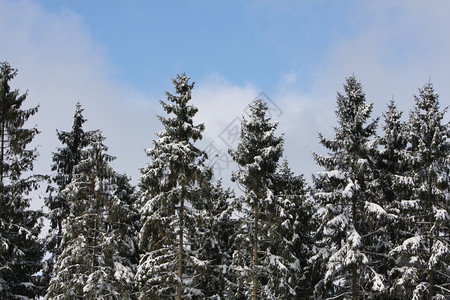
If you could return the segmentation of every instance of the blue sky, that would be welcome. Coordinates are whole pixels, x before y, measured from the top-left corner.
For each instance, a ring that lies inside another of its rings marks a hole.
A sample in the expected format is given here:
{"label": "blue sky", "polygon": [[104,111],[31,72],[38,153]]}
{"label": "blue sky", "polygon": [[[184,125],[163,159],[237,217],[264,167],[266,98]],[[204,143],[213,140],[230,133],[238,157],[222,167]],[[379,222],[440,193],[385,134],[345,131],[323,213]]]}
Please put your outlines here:
{"label": "blue sky", "polygon": [[[413,105],[413,94],[431,78],[439,95],[442,107],[450,105],[450,17],[450,2],[445,0],[418,1],[414,0],[379,1],[215,1],[35,0],[0,0],[0,61],[7,61],[20,71],[12,86],[28,93],[28,106],[40,104],[40,111],[29,123],[37,125],[41,132],[37,140],[40,156],[35,169],[42,173],[50,173],[51,153],[59,144],[56,138],[56,130],[70,130],[75,103],[79,100],[85,109],[86,129],[103,129],[111,154],[117,156],[114,166],[118,171],[127,173],[137,182],[140,168],[148,162],[143,149],[151,147],[155,132],[162,128],[155,115],[162,113],[158,100],[165,98],[165,91],[172,91],[171,78],[183,71],[196,82],[192,101],[199,109],[197,121],[206,123],[206,129],[201,147],[212,145],[223,155],[228,147],[223,139],[225,130],[244,114],[247,106],[260,92],[264,92],[282,112],[273,118],[279,122],[279,132],[285,132],[285,156],[296,174],[304,173],[307,178],[318,169],[312,158],[311,152],[324,152],[317,139],[317,132],[332,138],[336,118],[334,114],[336,91],[341,91],[345,78],[353,74],[361,80],[369,102],[374,102],[373,118],[381,116],[389,100],[394,98],[406,118]],[[227,164],[225,156],[221,163],[221,175],[227,180],[234,166]]]}
{"label": "blue sky", "polygon": [[[351,5],[328,1],[266,2],[241,1],[82,1],[42,1],[43,7],[56,14],[66,11],[76,12],[89,27],[92,38],[99,43],[118,71],[115,78],[135,86],[143,90],[164,85],[175,73],[186,72],[196,79],[217,71],[232,83],[239,85],[250,82],[269,88],[278,81],[279,75],[291,70],[304,70],[305,74],[310,74],[320,67],[320,63],[333,44],[337,42],[342,33],[349,34],[357,29],[351,26],[349,15],[356,9]],[[311,80],[310,75],[304,75],[302,88],[308,89]]]}

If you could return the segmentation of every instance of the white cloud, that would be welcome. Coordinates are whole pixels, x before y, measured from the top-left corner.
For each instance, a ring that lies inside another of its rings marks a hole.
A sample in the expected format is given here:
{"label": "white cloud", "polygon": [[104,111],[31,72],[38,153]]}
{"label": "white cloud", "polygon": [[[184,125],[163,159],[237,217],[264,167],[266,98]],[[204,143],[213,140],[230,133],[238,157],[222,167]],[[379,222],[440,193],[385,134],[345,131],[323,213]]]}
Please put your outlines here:
{"label": "white cloud", "polygon": [[[354,16],[353,22],[356,34],[348,37],[344,37],[337,43],[330,46],[328,58],[322,63],[322,78],[316,82],[315,90],[340,90],[345,78],[353,73],[361,80],[369,100],[375,102],[375,112],[380,113],[386,109],[386,104],[395,94],[395,99],[401,108],[408,110],[413,106],[413,100],[412,95],[428,81],[429,75],[437,91],[441,96],[441,104],[449,105],[450,88],[447,84],[450,80],[448,52],[450,54],[450,20],[445,12],[449,11],[450,5],[449,1],[378,1],[376,2],[360,2],[360,6]],[[327,92],[321,96],[331,97],[332,95]]]}
{"label": "white cloud", "polygon": [[[273,109],[272,120],[279,123],[278,135],[284,133],[285,137],[285,146],[284,157],[288,159],[292,170],[298,174],[304,174],[308,180],[311,174],[319,169],[312,159],[312,151],[318,148],[317,132],[331,132],[334,118],[334,103],[332,99],[333,108],[328,107],[329,102],[319,101],[312,96],[304,93],[296,87],[297,76],[291,72],[281,76],[278,92],[273,95],[263,95],[263,100],[273,101],[268,103],[269,109]],[[242,116],[248,117],[245,111],[249,104],[259,96],[263,91],[252,85],[240,86],[232,85],[228,80],[217,74],[213,74],[197,82],[193,95],[193,104],[197,106],[199,110],[196,119],[196,123],[206,123],[206,129],[201,147],[211,151],[210,161],[215,163],[217,177],[222,177],[225,183],[230,183],[231,172],[235,170],[236,166],[226,154],[229,148],[236,145],[234,138]]]}
{"label": "white cloud", "polygon": [[197,106],[199,111],[196,117],[199,122],[205,123],[206,127],[205,138],[217,140],[219,135],[235,118],[243,115],[246,108],[258,94],[259,91],[254,86],[248,85],[242,87],[233,85],[227,81],[227,79],[216,73],[217,74],[211,74],[196,82],[196,85],[193,91],[193,104]]}
{"label": "white cloud", "polygon": [[118,157],[114,165],[119,172],[126,172],[136,180],[139,175],[138,169],[144,166],[147,160],[143,149],[151,146],[157,126],[155,115],[160,109],[153,105],[158,101],[150,101],[151,97],[130,87],[113,81],[110,77],[115,71],[99,44],[92,40],[89,30],[81,17],[71,12],[64,11],[59,14],[49,13],[33,1],[0,1],[0,11],[5,12],[0,19],[0,60],[9,62],[11,66],[18,69],[18,75],[11,83],[12,88],[19,89],[22,94],[28,90],[28,97],[24,104],[25,109],[40,104],[39,113],[30,119],[30,126],[36,124],[41,133],[35,140],[39,147],[40,157],[35,164],[35,171],[46,174],[50,173],[51,154],[60,144],[56,136],[56,130],[70,130],[73,122],[72,118],[76,102],[80,101],[85,110],[84,114],[88,121],[85,125],[85,130],[102,129],[107,139],[105,143],[110,147],[110,154]]}

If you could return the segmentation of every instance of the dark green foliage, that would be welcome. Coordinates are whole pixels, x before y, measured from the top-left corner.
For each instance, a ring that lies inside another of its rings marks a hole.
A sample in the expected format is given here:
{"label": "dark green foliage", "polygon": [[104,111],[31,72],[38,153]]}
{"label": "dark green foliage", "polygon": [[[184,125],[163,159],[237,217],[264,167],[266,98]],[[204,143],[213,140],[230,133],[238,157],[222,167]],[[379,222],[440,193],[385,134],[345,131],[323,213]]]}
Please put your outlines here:
{"label": "dark green foliage", "polygon": [[399,298],[424,299],[445,299],[450,297],[450,287],[448,283],[450,278],[450,233],[449,201],[450,146],[449,139],[450,133],[449,124],[442,124],[444,115],[447,109],[440,110],[438,98],[431,83],[419,90],[419,96],[415,96],[415,105],[410,114],[408,136],[408,146],[402,160],[407,163],[407,168],[402,178],[402,182],[409,190],[411,197],[401,201],[399,219],[408,225],[405,230],[404,234],[390,253],[397,259],[396,266],[391,270],[392,294]]}
{"label": "dark green foliage", "polygon": [[249,120],[243,119],[241,125],[241,140],[236,151],[230,151],[232,158],[240,165],[241,171],[233,173],[233,179],[245,189],[245,195],[238,199],[238,203],[240,219],[239,227],[234,238],[235,244],[232,263],[230,269],[230,278],[227,288],[230,299],[260,298],[267,299],[286,299],[301,296],[296,293],[301,292],[300,284],[306,281],[300,278],[307,263],[303,258],[302,262],[297,255],[302,253],[302,249],[297,248],[302,239],[306,236],[307,228],[300,228],[302,222],[300,209],[304,207],[306,191],[303,178],[293,176],[286,162],[277,171],[283,148],[283,137],[275,135],[277,124],[270,121],[267,115],[268,105],[259,99],[250,105],[251,116]]}
{"label": "dark green foliage", "polygon": [[73,124],[71,132],[61,131],[57,131],[57,137],[64,147],[59,148],[53,154],[53,163],[51,170],[56,172],[51,179],[54,186],[50,184],[47,188],[49,195],[45,200],[45,204],[49,211],[47,216],[50,222],[50,228],[46,243],[47,250],[52,255],[46,262],[44,272],[48,281],[53,275],[53,266],[57,258],[61,251],[61,244],[63,229],[62,225],[69,215],[70,206],[65,194],[63,191],[72,179],[74,167],[80,162],[83,149],[88,146],[90,133],[83,130],[83,125],[86,121],[82,114],[83,110],[79,102],[77,103],[73,119]]}
{"label": "dark green foliage", "polygon": [[[314,271],[310,268],[308,260],[312,255],[314,244],[313,236],[314,224],[312,218],[314,206],[312,199],[309,198],[309,188],[303,176],[295,176],[289,167],[287,160],[284,159],[275,175],[273,182],[274,196],[276,197],[278,206],[274,214],[269,214],[271,222],[273,223],[270,235],[277,246],[272,248],[273,253],[282,257],[291,257],[291,263],[296,266],[291,271],[288,277],[286,272],[281,272],[274,283],[273,289],[276,295],[284,295],[289,298],[302,299],[312,297],[313,293]],[[287,277],[289,284],[284,287],[276,284],[279,278]],[[285,288],[290,285],[295,293],[295,298],[290,291]],[[274,275],[278,272],[274,267]],[[296,285],[291,283],[296,281]]]}
{"label": "dark green foliage", "polygon": [[[385,210],[389,217],[385,226],[384,237],[385,243],[384,248],[384,252],[389,251],[409,234],[409,229],[413,224],[413,220],[401,217],[405,211],[402,205],[403,201],[411,198],[412,193],[407,183],[408,169],[408,165],[405,156],[407,145],[407,124],[401,120],[402,112],[398,110],[393,100],[388,104],[388,109],[384,114],[383,134],[379,139],[379,148],[376,156],[377,160],[377,167],[379,186],[379,203]],[[387,287],[385,294],[392,298],[396,297],[391,288],[393,274],[391,271],[395,266],[395,259],[390,255],[385,257],[381,266],[377,269],[387,280]]]}
{"label": "dark green foliage", "polygon": [[176,297],[186,299],[202,299],[222,294],[220,288],[223,284],[217,274],[218,268],[223,266],[227,259],[225,249],[228,239],[217,235],[216,230],[222,225],[226,228],[228,223],[227,202],[226,204],[227,193],[223,194],[221,186],[212,186],[211,181],[212,174],[210,169],[204,166],[206,154],[194,146],[195,141],[201,139],[204,128],[204,124],[194,125],[193,118],[197,112],[197,108],[189,103],[194,84],[189,84],[189,79],[185,74],[179,75],[173,80],[176,94],[167,93],[168,102],[161,101],[164,110],[171,117],[158,117],[165,128],[157,134],[160,139],[154,140],[154,147],[147,150],[147,155],[151,158],[151,162],[141,170],[142,176],[140,180],[141,194],[140,200],[142,229],[139,236],[142,253],[136,279],[139,290],[139,299],[170,299]]}
{"label": "dark green foliage", "polygon": [[206,263],[203,274],[198,284],[198,288],[203,291],[205,299],[226,299],[226,294],[225,290],[227,269],[231,260],[231,244],[230,237],[234,230],[234,223],[231,219],[232,209],[227,202],[234,196],[232,191],[229,189],[224,190],[220,181],[215,184],[212,183],[212,169],[206,169],[199,181],[199,187],[197,197],[202,200],[197,207],[196,216],[197,225],[190,228],[188,235],[199,245],[197,257]]}
{"label": "dark green foliage", "polygon": [[107,154],[107,148],[103,143],[104,139],[101,132],[97,131],[91,134],[89,148],[82,152],[81,160],[74,168],[72,179],[64,191],[70,205],[70,214],[63,224],[63,238],[61,242],[61,253],[58,257],[54,269],[54,275],[51,279],[46,298],[51,299],[81,298],[86,299],[132,299],[134,292],[134,277],[136,266],[136,242],[135,238],[137,233],[136,222],[137,216],[133,206],[133,190],[125,176],[117,174],[108,164],[115,158]]}
{"label": "dark green foliage", "polygon": [[21,109],[23,103],[26,99],[27,94],[19,95],[19,90],[10,90],[9,81],[13,79],[17,73],[7,62],[1,62],[0,67],[0,187],[0,299],[18,299],[22,297],[33,298],[40,294],[42,288],[36,274],[41,268],[41,261],[44,251],[42,242],[38,237],[42,226],[41,222],[42,212],[29,210],[30,198],[29,193],[37,189],[40,176],[30,175],[33,170],[33,163],[38,155],[36,149],[27,149],[27,147],[39,131],[35,128],[24,128],[25,124],[29,118],[37,112],[37,107],[26,110]]}
{"label": "dark green foliage", "polygon": [[344,86],[345,94],[338,93],[336,114],[339,126],[335,127],[335,139],[328,139],[320,135],[321,144],[331,152],[326,156],[314,155],[315,159],[319,165],[325,168],[325,172],[321,172],[314,178],[315,196],[321,207],[316,216],[319,221],[319,225],[316,235],[317,252],[312,260],[315,264],[317,271],[321,273],[321,279],[316,286],[316,297],[325,297],[338,296],[356,299],[363,297],[372,297],[385,291],[385,280],[378,270],[380,259],[387,255],[384,246],[384,223],[388,217],[377,196],[378,190],[377,171],[374,157],[376,153],[376,144],[374,140],[377,121],[373,121],[367,124],[374,104],[367,105],[361,83],[357,81],[355,77],[349,77]]}

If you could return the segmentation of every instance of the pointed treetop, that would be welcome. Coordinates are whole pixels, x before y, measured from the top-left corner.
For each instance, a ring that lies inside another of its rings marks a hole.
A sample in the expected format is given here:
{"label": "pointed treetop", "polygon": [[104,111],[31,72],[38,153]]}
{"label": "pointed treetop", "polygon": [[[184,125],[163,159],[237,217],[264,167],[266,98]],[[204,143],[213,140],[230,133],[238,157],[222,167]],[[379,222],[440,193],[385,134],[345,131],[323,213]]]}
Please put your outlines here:
{"label": "pointed treetop", "polygon": [[2,81],[1,84],[0,88],[8,87],[7,88],[5,91],[1,90],[3,91],[1,92],[9,92],[9,84],[8,86],[7,82],[13,79],[17,74],[17,69],[12,68],[9,64],[8,62],[0,62],[0,77]]}
{"label": "pointed treetop", "polygon": [[425,111],[434,112],[438,112],[440,107],[439,106],[439,96],[434,90],[433,84],[429,82],[429,83],[425,84],[423,88],[421,90],[419,87],[419,96],[414,96],[417,108]]}
{"label": "pointed treetop", "polygon": [[173,84],[174,82],[176,93],[182,95],[186,94],[189,98],[190,99],[191,94],[191,90],[192,90],[195,84],[195,82],[189,84],[190,77],[189,77],[185,75],[187,74],[183,73],[181,74],[177,74],[175,79],[172,79]]}

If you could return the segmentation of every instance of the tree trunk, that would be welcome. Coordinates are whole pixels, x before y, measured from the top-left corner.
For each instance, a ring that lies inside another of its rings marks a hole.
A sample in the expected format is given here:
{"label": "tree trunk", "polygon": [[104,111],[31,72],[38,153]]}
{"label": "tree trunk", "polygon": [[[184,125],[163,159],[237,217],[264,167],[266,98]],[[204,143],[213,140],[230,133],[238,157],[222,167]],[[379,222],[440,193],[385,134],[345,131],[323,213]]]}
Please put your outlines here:
{"label": "tree trunk", "polygon": [[[91,274],[95,273],[96,264],[97,248],[97,238],[99,226],[99,221],[98,216],[100,213],[100,202],[99,204],[100,193],[95,190],[95,184],[93,181],[90,188],[91,189],[90,193],[94,196],[95,206],[95,210],[93,216],[93,228],[94,231],[93,244],[92,260],[91,265]],[[90,300],[94,300],[94,290],[90,290]],[[99,171],[98,162],[98,158],[97,160],[97,167],[96,165],[97,174],[97,176]]]}
{"label": "tree trunk", "polygon": [[[429,238],[429,258],[431,257],[433,253],[432,254],[433,242],[434,242],[433,237],[433,228],[434,218],[433,209],[433,205],[432,198],[433,200],[432,190],[432,186],[431,179],[429,179],[429,200],[428,198],[429,206],[430,227]],[[430,266],[429,270],[428,271],[429,291],[429,298],[430,300],[433,298],[434,294],[434,273],[433,266]]]}
{"label": "tree trunk", "polygon": [[358,288],[357,271],[357,267],[355,263],[352,268],[352,300],[357,300],[358,298]]}
{"label": "tree trunk", "polygon": [[[96,263],[96,258],[97,252],[96,254],[97,240],[97,219],[95,215],[94,217],[94,233],[93,248],[91,266],[91,273],[92,275],[95,271]],[[90,293],[90,299],[93,300],[94,298],[94,290],[91,290]]]}
{"label": "tree trunk", "polygon": [[5,120],[4,122],[3,117],[2,115],[1,125],[0,123],[1,137],[1,143],[0,162],[0,177],[2,184],[3,182],[3,167],[4,159],[5,141]]}
{"label": "tree trunk", "polygon": [[[352,267],[352,298],[353,300],[357,300],[358,298],[358,276],[357,272],[358,270],[357,265],[355,262]],[[359,231],[359,224],[357,218],[357,211],[356,207],[357,205],[356,200],[357,202],[357,196],[353,194],[352,201],[352,215],[354,227],[356,231]],[[356,174],[355,170],[355,166],[353,166],[353,173]]]}
{"label": "tree trunk", "polygon": [[2,112],[0,128],[1,132],[1,135],[0,164],[0,207],[4,208],[3,199],[3,167],[4,161],[5,141],[5,123],[3,114],[3,110]]}
{"label": "tree trunk", "polygon": [[259,207],[257,199],[254,208],[255,217],[254,218],[254,239],[253,260],[252,281],[252,300],[257,300],[257,277],[258,255],[258,234],[259,212]]}
{"label": "tree trunk", "polygon": [[177,286],[177,300],[181,300],[182,288],[182,269],[183,249],[183,241],[184,211],[184,200],[182,197],[181,201],[180,208],[179,224],[180,222],[179,229],[179,239],[178,260],[178,278],[179,280]]}

